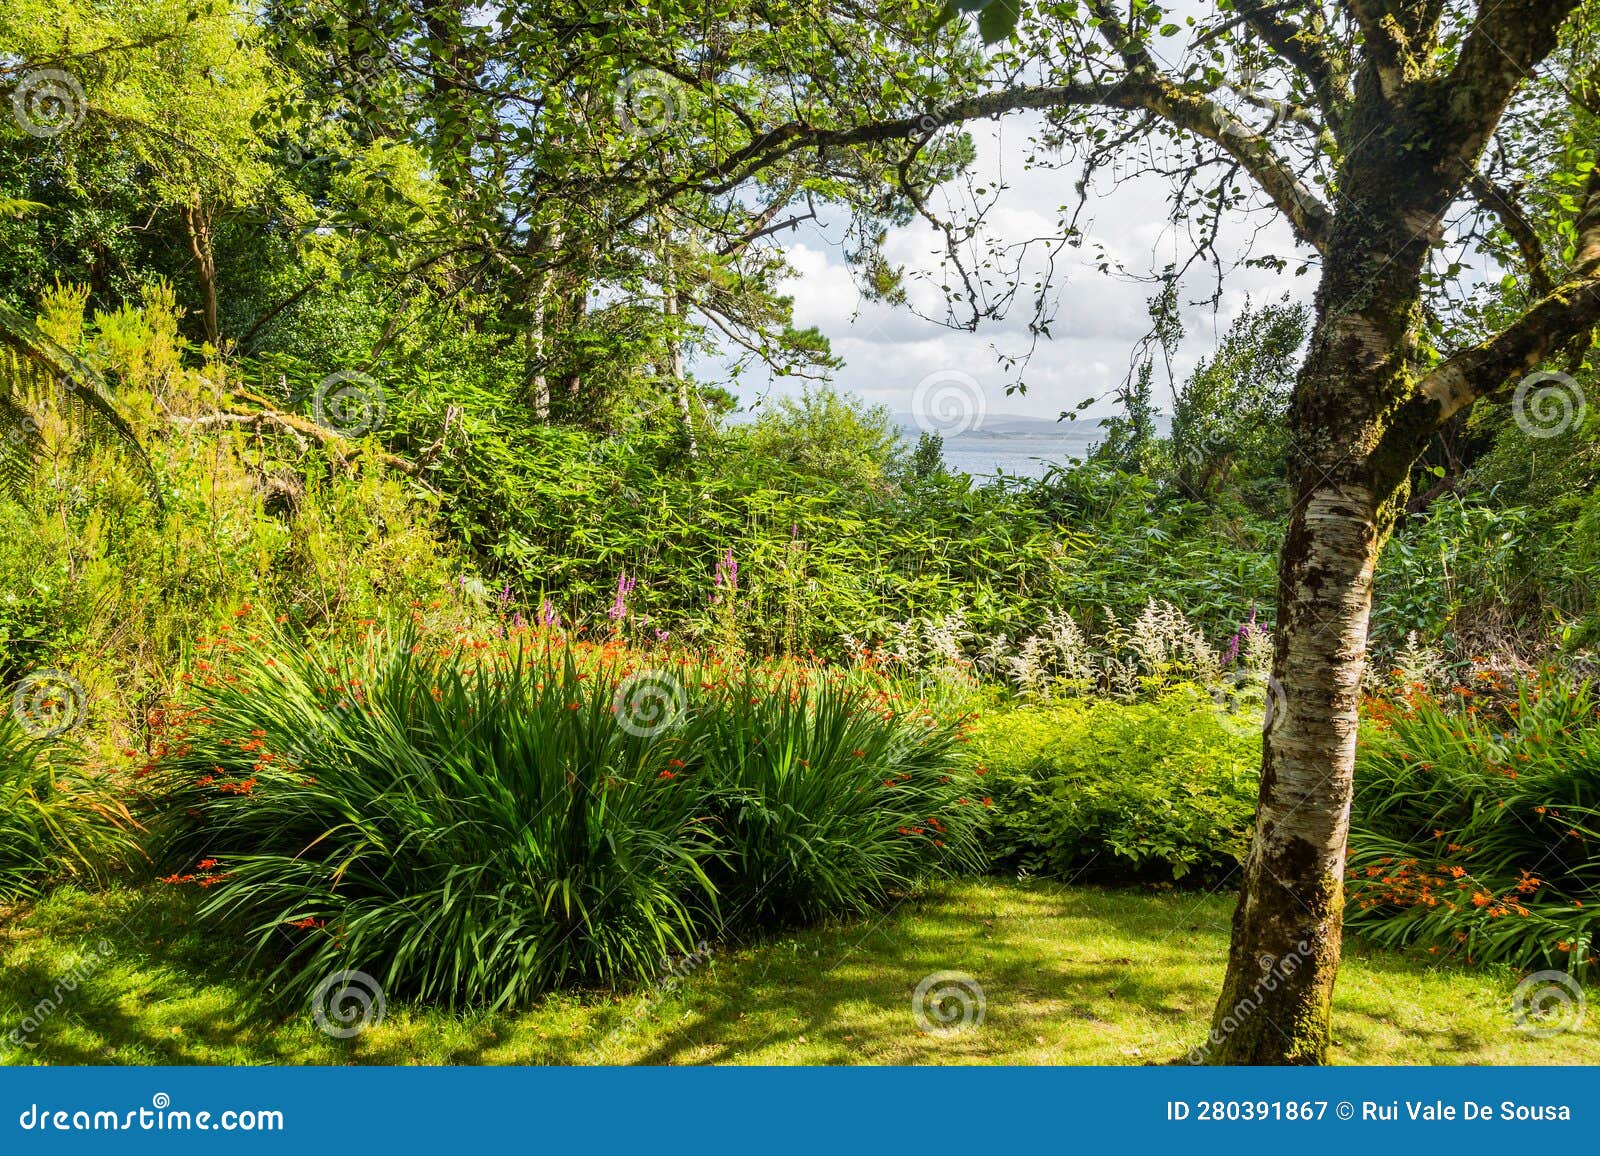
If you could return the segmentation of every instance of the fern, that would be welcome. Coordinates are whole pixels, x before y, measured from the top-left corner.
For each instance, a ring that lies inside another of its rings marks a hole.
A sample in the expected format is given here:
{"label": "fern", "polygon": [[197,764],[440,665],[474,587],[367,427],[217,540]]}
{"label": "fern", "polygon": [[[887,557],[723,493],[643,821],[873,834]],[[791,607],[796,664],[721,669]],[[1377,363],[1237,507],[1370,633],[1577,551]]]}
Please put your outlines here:
{"label": "fern", "polygon": [[150,496],[159,509],[163,506],[158,477],[134,429],[115,407],[103,377],[8,305],[0,301],[0,345],[6,346],[6,356],[0,359],[0,485],[20,498],[43,446],[39,423],[30,402],[36,402],[52,384],[60,390],[63,413],[90,437],[106,437],[130,451],[147,473]]}

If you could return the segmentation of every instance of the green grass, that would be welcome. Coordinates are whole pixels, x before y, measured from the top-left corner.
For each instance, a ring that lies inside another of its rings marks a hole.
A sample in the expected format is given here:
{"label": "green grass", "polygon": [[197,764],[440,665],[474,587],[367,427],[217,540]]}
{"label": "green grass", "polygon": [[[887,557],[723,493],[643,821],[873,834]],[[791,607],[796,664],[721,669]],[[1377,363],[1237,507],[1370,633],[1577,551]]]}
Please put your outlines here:
{"label": "green grass", "polygon": [[[9,1054],[10,1063],[232,1064],[899,1063],[1134,1064],[1171,1060],[1202,1039],[1221,977],[1231,899],[1191,892],[1086,888],[985,879],[946,884],[883,918],[814,930],[748,946],[721,946],[675,990],[649,997],[640,991],[551,996],[522,1013],[452,1015],[391,1005],[386,1022],[347,1042],[324,1036],[306,1012],[286,1017],[252,1010],[241,994],[232,951],[205,937],[190,894],[168,886],[90,894],[60,890],[34,906],[0,913],[0,1058],[5,1035],[76,966],[83,979],[31,1038],[34,1048]],[[1599,1014],[1576,1031],[1536,1040],[1515,1029],[1509,1008],[1515,977],[1509,970],[1467,970],[1352,942],[1335,1002],[1339,1062],[1377,1064],[1600,1064]],[[961,970],[979,978],[988,1010],[982,1026],[945,1039],[921,1034],[910,1011],[917,981],[938,970]]]}

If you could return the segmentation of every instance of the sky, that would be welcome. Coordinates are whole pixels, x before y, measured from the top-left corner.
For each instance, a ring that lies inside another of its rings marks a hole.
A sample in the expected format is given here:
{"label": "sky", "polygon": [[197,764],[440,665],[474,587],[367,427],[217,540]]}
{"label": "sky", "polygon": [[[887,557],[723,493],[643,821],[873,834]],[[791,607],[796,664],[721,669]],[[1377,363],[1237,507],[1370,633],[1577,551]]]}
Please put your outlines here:
{"label": "sky", "polygon": [[[996,354],[1019,356],[1028,351],[1031,303],[1019,296],[1006,320],[981,323],[976,332],[955,331],[918,316],[912,309],[864,301],[840,248],[846,226],[843,218],[806,223],[780,235],[795,275],[782,289],[794,297],[795,325],[821,329],[846,365],[833,376],[835,386],[903,415],[939,410],[934,422],[980,428],[985,419],[1010,414],[1053,419],[1089,397],[1100,398],[1083,416],[1108,416],[1118,408],[1108,395],[1126,376],[1132,349],[1150,327],[1146,304],[1156,287],[1096,269],[1094,243],[1101,244],[1132,273],[1147,274],[1175,260],[1174,239],[1166,222],[1165,181],[1139,177],[1114,190],[1104,177],[1084,216],[1086,244],[1061,251],[1054,274],[1059,296],[1052,340],[1041,341],[1023,370],[1003,365]],[[1076,168],[1025,167],[1030,135],[1042,122],[1037,114],[1027,113],[972,125],[979,187],[1000,188],[989,219],[991,236],[1010,242],[1062,234],[1060,206],[1075,203]],[[1246,299],[1310,298],[1315,272],[1298,277],[1243,267],[1228,273],[1219,308],[1197,303],[1184,306],[1186,336],[1173,365],[1179,380],[1215,347],[1218,337]],[[944,242],[931,226],[921,221],[890,231],[885,253],[893,263],[936,273]],[[1255,250],[1291,257],[1296,253],[1287,225],[1263,212],[1230,228],[1220,249],[1226,258],[1254,235]],[[736,391],[747,407],[766,395],[798,394],[804,383],[749,369]],[[933,284],[907,279],[912,301],[929,317],[943,316],[942,298]],[[1216,282],[1210,269],[1190,273],[1184,300],[1208,298]],[[1170,409],[1164,370],[1157,370],[1156,395],[1162,410]],[[1005,392],[1020,377],[1027,385],[1027,394]]]}

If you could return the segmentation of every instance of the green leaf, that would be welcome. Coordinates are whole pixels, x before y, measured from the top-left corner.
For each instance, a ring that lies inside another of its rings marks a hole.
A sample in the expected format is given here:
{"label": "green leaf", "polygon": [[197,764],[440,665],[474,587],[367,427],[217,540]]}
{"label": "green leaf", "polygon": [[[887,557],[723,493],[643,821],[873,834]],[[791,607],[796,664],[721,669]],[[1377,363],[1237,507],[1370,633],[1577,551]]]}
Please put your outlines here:
{"label": "green leaf", "polygon": [[978,22],[978,30],[985,44],[993,44],[1006,38],[1014,32],[1020,19],[1020,6],[1017,0],[988,0],[979,15]]}

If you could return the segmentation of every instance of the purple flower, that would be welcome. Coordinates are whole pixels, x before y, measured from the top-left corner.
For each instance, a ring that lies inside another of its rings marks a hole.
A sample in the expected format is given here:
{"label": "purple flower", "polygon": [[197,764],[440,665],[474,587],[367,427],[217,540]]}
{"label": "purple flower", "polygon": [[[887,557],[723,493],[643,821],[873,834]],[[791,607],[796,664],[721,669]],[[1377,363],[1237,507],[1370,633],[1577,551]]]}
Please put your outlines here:
{"label": "purple flower", "polygon": [[720,588],[726,585],[731,592],[736,592],[738,584],[738,565],[731,546],[716,564],[715,569],[715,585]]}
{"label": "purple flower", "polygon": [[627,577],[625,570],[619,576],[614,603],[608,612],[608,616],[614,620],[623,619],[627,614],[626,598],[628,594],[632,592],[636,585],[636,581]]}
{"label": "purple flower", "polygon": [[546,627],[553,627],[558,625],[559,617],[556,610],[549,599],[545,599],[542,604],[538,620],[540,625]]}
{"label": "purple flower", "polygon": [[1241,625],[1231,638],[1223,658],[1223,665],[1229,665],[1238,658],[1244,641],[1252,633],[1267,633],[1266,628],[1258,623],[1256,609],[1253,605],[1249,620]]}

